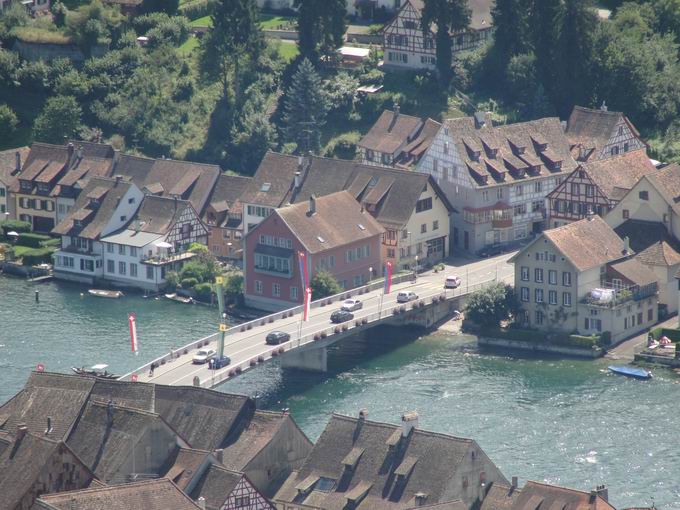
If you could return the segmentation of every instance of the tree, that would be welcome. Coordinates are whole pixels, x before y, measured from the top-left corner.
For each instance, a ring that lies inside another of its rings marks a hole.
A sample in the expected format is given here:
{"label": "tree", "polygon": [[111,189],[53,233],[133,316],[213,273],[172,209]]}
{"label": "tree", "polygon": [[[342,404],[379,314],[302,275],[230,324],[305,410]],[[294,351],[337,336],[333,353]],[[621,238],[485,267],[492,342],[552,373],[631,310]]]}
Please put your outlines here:
{"label": "tree", "polygon": [[4,104],[0,104],[0,137],[5,138],[13,134],[18,124],[18,120],[16,115],[12,109],[8,106]]}
{"label": "tree", "polygon": [[318,153],[320,149],[321,128],[324,124],[329,107],[328,101],[319,76],[309,60],[304,59],[299,66],[285,95],[283,120],[286,131],[287,139],[295,142],[300,152],[312,151]]}
{"label": "tree", "polygon": [[498,327],[501,321],[508,319],[518,311],[519,305],[512,287],[501,282],[497,282],[470,294],[466,306],[466,318],[483,327]]}
{"label": "tree", "polygon": [[228,151],[230,158],[230,167],[238,170],[243,173],[253,173],[268,150],[275,148],[277,137],[276,129],[269,120],[264,96],[257,91],[252,91],[249,98],[245,103],[237,122],[232,130],[230,147]]}
{"label": "tree", "polygon": [[61,1],[57,1],[51,5],[50,10],[51,11],[54,23],[58,27],[64,27],[66,23],[66,18],[68,13],[68,9],[66,7]]}
{"label": "tree", "polygon": [[316,272],[310,283],[310,287],[312,291],[312,300],[322,299],[322,298],[337,294],[343,291],[342,289],[333,275],[327,271],[321,270]]}
{"label": "tree", "polygon": [[299,35],[298,46],[302,59],[306,58],[313,62],[317,62],[320,55],[327,57],[334,56],[336,51],[344,44],[344,35],[347,29],[346,16],[346,0],[295,0],[294,5],[298,10],[298,31]]}
{"label": "tree", "polygon": [[81,108],[73,96],[55,96],[47,99],[45,106],[35,121],[33,131],[34,139],[44,142],[58,144],[63,143],[65,137],[71,137],[80,126],[82,114]]}
{"label": "tree", "polygon": [[441,80],[448,84],[451,76],[452,58],[452,33],[458,32],[468,29],[471,18],[471,11],[466,0],[425,0],[421,21],[421,27],[425,35],[429,34],[431,25],[435,23],[437,30],[435,38],[437,67]]}
{"label": "tree", "polygon": [[559,23],[561,18],[562,6],[562,0],[534,0],[530,11],[529,24],[531,30],[533,49],[536,59],[536,65],[538,77],[546,90],[551,91],[557,79],[556,73],[558,68],[557,57],[557,42],[559,38]]}
{"label": "tree", "polygon": [[528,28],[528,9],[527,0],[497,0],[491,12],[494,30],[493,57],[497,77],[501,78],[505,67],[512,57],[528,52],[530,42],[528,40],[530,32]]}

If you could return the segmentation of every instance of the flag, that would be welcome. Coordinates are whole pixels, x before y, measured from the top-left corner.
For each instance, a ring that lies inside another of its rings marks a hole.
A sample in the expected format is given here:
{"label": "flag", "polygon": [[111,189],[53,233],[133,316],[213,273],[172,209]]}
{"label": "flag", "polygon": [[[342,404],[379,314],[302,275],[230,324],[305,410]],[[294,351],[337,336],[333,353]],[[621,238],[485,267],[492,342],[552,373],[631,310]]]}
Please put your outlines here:
{"label": "flag", "polygon": [[392,268],[392,264],[391,262],[387,262],[385,268],[384,294],[389,294],[391,290]]}
{"label": "flag", "polygon": [[137,334],[136,321],[136,317],[134,313],[130,313],[128,317],[129,326],[131,341],[131,348],[132,350],[137,356],[139,351]]}
{"label": "flag", "polygon": [[307,287],[305,291],[304,308],[304,314],[303,319],[305,322],[309,320],[309,315],[311,304],[312,296],[312,292],[311,288]]}
{"label": "flag", "polygon": [[300,251],[298,253],[300,268],[300,274],[301,278],[302,288],[305,289],[309,287],[309,278],[308,273],[306,256],[304,252]]}

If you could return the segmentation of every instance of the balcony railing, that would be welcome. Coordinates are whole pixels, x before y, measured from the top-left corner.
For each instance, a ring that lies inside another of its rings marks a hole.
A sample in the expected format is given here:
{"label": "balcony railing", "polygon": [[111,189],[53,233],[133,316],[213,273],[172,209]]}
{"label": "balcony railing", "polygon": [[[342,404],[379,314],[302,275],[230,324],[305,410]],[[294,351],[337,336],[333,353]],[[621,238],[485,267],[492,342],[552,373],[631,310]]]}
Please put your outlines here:
{"label": "balcony railing", "polygon": [[592,295],[592,291],[579,301],[583,304],[605,308],[615,308],[632,301],[637,302],[654,296],[658,294],[658,283],[654,282],[644,286],[629,286],[625,288],[616,288],[607,282],[603,284],[600,288],[608,290],[613,290],[613,295],[611,293],[597,297]]}
{"label": "balcony railing", "polygon": [[261,266],[255,265],[254,268],[255,272],[260,273],[267,274],[280,277],[289,278],[293,276],[291,269],[285,270],[280,270],[273,266]]}
{"label": "balcony railing", "polygon": [[195,253],[191,252],[183,252],[179,253],[159,254],[156,255],[142,257],[141,262],[145,264],[156,265],[163,265],[175,262],[189,259],[195,256]]}

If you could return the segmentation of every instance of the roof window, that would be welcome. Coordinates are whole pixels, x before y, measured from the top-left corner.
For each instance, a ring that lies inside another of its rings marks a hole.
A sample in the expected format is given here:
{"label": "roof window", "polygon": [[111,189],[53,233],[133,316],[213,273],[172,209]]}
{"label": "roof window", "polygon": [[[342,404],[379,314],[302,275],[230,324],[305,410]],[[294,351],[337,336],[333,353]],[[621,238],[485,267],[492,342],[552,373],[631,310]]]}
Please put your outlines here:
{"label": "roof window", "polygon": [[359,227],[359,229],[363,231],[366,230],[365,226],[359,223],[359,224],[356,225]]}
{"label": "roof window", "polygon": [[268,192],[271,188],[271,183],[267,182],[263,182],[265,183],[262,183],[260,191],[263,192]]}
{"label": "roof window", "polygon": [[324,238],[320,236],[317,236],[317,240],[321,243],[325,243],[326,242]]}

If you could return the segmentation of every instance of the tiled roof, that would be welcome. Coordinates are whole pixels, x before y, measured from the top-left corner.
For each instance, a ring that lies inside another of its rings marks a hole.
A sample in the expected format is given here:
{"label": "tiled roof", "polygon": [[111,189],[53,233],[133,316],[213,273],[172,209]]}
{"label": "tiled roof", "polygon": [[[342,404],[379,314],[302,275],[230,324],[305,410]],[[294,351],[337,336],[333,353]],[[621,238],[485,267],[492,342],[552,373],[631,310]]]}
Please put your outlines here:
{"label": "tiled roof", "polygon": [[632,258],[610,265],[611,269],[617,272],[627,280],[636,285],[643,286],[658,282],[658,278],[654,272],[636,258]]}
{"label": "tiled roof", "polygon": [[158,479],[121,485],[101,487],[42,496],[40,500],[56,510],[193,510],[198,510],[199,506],[194,502],[169,480],[165,479]]}
{"label": "tiled roof", "polygon": [[651,245],[646,249],[638,254],[636,258],[646,265],[651,266],[661,266],[670,267],[680,264],[680,253],[677,248],[678,244],[677,242],[670,243],[667,241],[660,241]]}
{"label": "tiled roof", "polygon": [[38,142],[34,142],[26,159],[22,166],[22,170],[19,176],[21,179],[31,181],[38,177],[48,166],[55,166],[60,168],[64,168],[68,160],[68,149],[66,146],[49,144]]}
{"label": "tiled roof", "polygon": [[368,132],[357,145],[367,149],[382,153],[393,154],[401,147],[411,141],[423,123],[422,119],[389,110],[385,110]]}
{"label": "tiled roof", "polygon": [[[341,191],[315,199],[316,207],[316,212],[311,215],[309,202],[304,202],[280,208],[275,212],[286,224],[298,239],[310,253],[316,253],[339,247],[365,239],[372,239],[386,230],[347,191]],[[342,221],[338,221],[339,215],[343,216]]]}
{"label": "tiled roof", "polygon": [[542,509],[562,509],[567,508],[570,510],[616,510],[609,503],[599,496],[591,498],[591,493],[532,481],[528,481],[522,489],[520,494],[511,510],[535,510],[540,507]]}
{"label": "tiled roof", "polygon": [[[445,120],[443,129],[448,129],[451,138],[474,183],[479,187],[493,185],[526,182],[535,177],[544,177],[548,175],[560,175],[571,172],[577,165],[570,153],[570,146],[558,118],[545,118],[527,122],[494,126],[488,121],[481,125],[472,117]],[[559,162],[561,168],[552,167]]]}
{"label": "tiled roof", "polygon": [[128,407],[150,412],[154,412],[154,401],[155,385],[151,384],[140,384],[126,381],[102,379],[97,379],[90,393],[90,399],[105,403],[111,401],[115,406]]}
{"label": "tiled roof", "polygon": [[143,199],[139,208],[128,227],[137,231],[164,235],[168,233],[171,228],[179,219],[185,208],[190,206],[190,202],[183,200],[158,196],[146,195]]}
{"label": "tiled roof", "polygon": [[655,266],[668,266],[680,263],[680,243],[669,234],[667,228],[661,222],[657,222],[629,219],[614,229],[621,239],[629,238],[631,249],[637,254],[636,258],[646,265]]}
{"label": "tiled roof", "polygon": [[204,498],[208,510],[217,510],[221,509],[244,475],[239,472],[234,472],[213,464],[205,472],[191,493],[191,497],[196,501],[200,497]]}
{"label": "tiled roof", "polygon": [[541,242],[542,237],[551,241],[562,254],[580,271],[584,271],[593,267],[620,259],[625,256],[624,249],[624,242],[601,217],[597,215],[553,229],[544,231],[543,236],[538,238],[531,246],[535,246]]}
{"label": "tiled roof", "polygon": [[675,163],[664,167],[649,175],[648,179],[662,195],[673,209],[675,213],[680,215],[680,166]]}
{"label": "tiled roof", "polygon": [[0,152],[0,182],[10,189],[15,190],[18,184],[18,180],[14,174],[17,172],[16,165],[16,154],[18,151],[22,164],[30,150],[28,147],[20,147],[14,149],[6,150]]}
{"label": "tiled roof", "polygon": [[[83,237],[87,239],[98,240],[104,229],[111,219],[121,200],[133,185],[127,181],[95,177],[90,180],[76,201],[71,212],[53,229],[52,234]],[[97,200],[96,204],[91,203],[92,199]],[[80,226],[76,225],[76,221],[81,221]]]}
{"label": "tiled roof", "polygon": [[186,490],[187,486],[198,474],[199,470],[211,455],[210,451],[185,448],[179,448],[176,453],[175,458],[168,462],[170,466],[163,476],[171,480],[182,490]]}
{"label": "tiled roof", "polygon": [[[471,15],[470,28],[475,29],[482,29],[491,27],[493,22],[491,15],[491,8],[493,4],[493,0],[468,0],[468,5],[471,10]],[[419,11],[422,11],[424,4],[424,0],[409,0],[412,5]]]}
{"label": "tiled roof", "polygon": [[97,176],[103,177],[109,175],[112,170],[115,152],[112,146],[105,144],[99,144],[90,142],[78,141],[72,141],[74,148],[74,157],[67,172],[57,183],[60,186],[74,186],[79,180],[88,179]]}
{"label": "tiled roof", "polygon": [[[333,415],[300,470],[293,473],[278,492],[275,499],[288,502],[293,501],[330,510],[345,508],[348,495],[363,483],[364,489],[368,486],[368,493],[355,509],[402,509],[415,507],[415,496],[419,493],[427,494],[427,504],[447,503],[450,499],[448,493],[455,471],[472,449],[480,449],[473,440],[413,429],[406,438],[402,437],[401,427],[392,425],[338,415]],[[354,448],[363,448],[363,453],[353,469],[347,471],[342,462]],[[329,478],[334,485],[329,492],[314,489],[319,478]],[[309,495],[301,501],[298,495],[298,487],[310,488]],[[405,478],[395,476],[408,458],[410,463],[401,470],[410,472]]]}
{"label": "tiled roof", "polygon": [[570,142],[574,145],[580,145],[588,149],[602,149],[613,133],[615,126],[623,116],[622,112],[607,111],[600,109],[591,109],[575,105],[567,122],[566,134]]}
{"label": "tiled roof", "polygon": [[210,198],[209,204],[217,211],[221,211],[230,209],[235,201],[239,200],[246,187],[253,178],[247,177],[221,174],[218,179]]}
{"label": "tiled roof", "polygon": [[513,488],[509,486],[495,482],[493,482],[488,490],[486,495],[483,500],[479,510],[512,510],[514,504],[517,500],[521,491],[517,488]]}
{"label": "tiled roof", "polygon": [[608,199],[619,201],[639,180],[643,176],[657,171],[647,155],[644,148],[617,156],[584,164],[583,168]]}
{"label": "tiled roof", "polygon": [[243,192],[241,198],[241,202],[276,208],[284,204],[287,200],[292,189],[295,175],[299,171],[304,158],[296,156],[267,152],[263,158],[255,173]]}
{"label": "tiled roof", "polygon": [[402,156],[398,158],[396,164],[401,167],[408,167],[417,163],[427,150],[441,127],[442,124],[430,118],[427,118],[422,128],[414,140],[409,143],[402,151]]}

